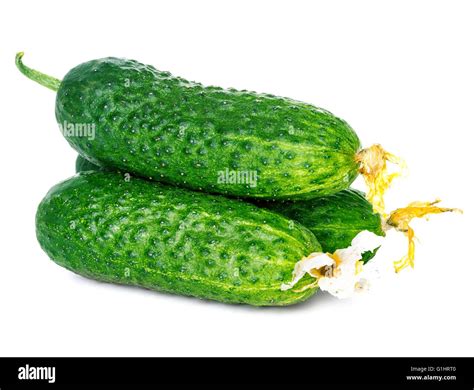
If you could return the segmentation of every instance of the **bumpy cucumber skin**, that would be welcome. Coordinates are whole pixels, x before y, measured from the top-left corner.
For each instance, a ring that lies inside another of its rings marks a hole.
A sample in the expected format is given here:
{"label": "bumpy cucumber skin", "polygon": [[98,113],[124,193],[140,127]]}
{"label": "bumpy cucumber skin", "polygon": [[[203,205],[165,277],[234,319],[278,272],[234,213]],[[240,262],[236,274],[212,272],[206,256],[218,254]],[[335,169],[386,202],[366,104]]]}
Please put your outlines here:
{"label": "bumpy cucumber skin", "polygon": [[[95,124],[95,138],[66,135],[68,142],[79,152],[95,163],[161,181],[207,192],[268,199],[308,199],[337,192],[348,187],[357,175],[356,153],[360,147],[359,138],[347,123],[326,111],[304,103],[272,95],[202,86],[132,60],[106,58],[87,62],[72,69],[64,78],[58,91],[56,105],[56,119],[61,124]],[[218,182],[219,173],[225,170],[255,172],[259,175],[257,185]]]}
{"label": "bumpy cucumber skin", "polygon": [[[254,202],[259,206],[268,208],[299,222],[310,229],[316,236],[322,247],[323,251],[333,253],[338,249],[349,247],[353,238],[362,230],[367,230],[379,235],[385,235],[380,214],[374,212],[372,206],[366,199],[362,192],[352,189],[347,189],[336,194],[304,201],[288,202],[278,202],[260,201]],[[85,160],[82,156],[78,155],[76,162],[76,172],[88,170],[103,170],[107,168],[97,166]],[[363,260],[365,264],[374,257],[378,249],[363,253]]]}
{"label": "bumpy cucumber skin", "polygon": [[[36,218],[37,238],[45,252],[58,264],[78,274],[101,281],[140,286],[145,288],[231,303],[242,303],[259,306],[279,306],[295,304],[306,299],[317,290],[313,288],[300,292],[280,290],[281,283],[290,280],[295,263],[311,252],[320,251],[321,247],[312,233],[300,224],[293,226],[290,220],[280,215],[244,202],[166,186],[155,182],[133,178],[128,182],[117,172],[84,172],[53,187],[40,204]],[[308,279],[303,284],[313,282]]]}
{"label": "bumpy cucumber skin", "polygon": [[[259,204],[301,223],[314,233],[325,252],[333,253],[338,249],[349,247],[353,238],[361,231],[367,230],[379,235],[384,236],[380,214],[374,212],[372,206],[366,199],[362,192],[352,189],[348,189],[332,195],[315,199],[295,202],[263,202]],[[362,261],[366,262],[375,256],[376,250],[364,253]]]}

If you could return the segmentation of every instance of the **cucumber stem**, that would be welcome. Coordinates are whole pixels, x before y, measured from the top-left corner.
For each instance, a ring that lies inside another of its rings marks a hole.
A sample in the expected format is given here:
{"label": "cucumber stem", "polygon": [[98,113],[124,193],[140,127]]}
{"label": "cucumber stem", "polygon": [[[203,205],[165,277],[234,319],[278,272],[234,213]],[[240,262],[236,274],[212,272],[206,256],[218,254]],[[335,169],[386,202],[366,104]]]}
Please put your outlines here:
{"label": "cucumber stem", "polygon": [[16,54],[15,62],[17,67],[20,71],[22,73],[31,80],[35,81],[41,85],[46,87],[54,91],[58,91],[61,81],[61,80],[55,78],[30,68],[23,64],[22,59],[24,52],[20,52]]}

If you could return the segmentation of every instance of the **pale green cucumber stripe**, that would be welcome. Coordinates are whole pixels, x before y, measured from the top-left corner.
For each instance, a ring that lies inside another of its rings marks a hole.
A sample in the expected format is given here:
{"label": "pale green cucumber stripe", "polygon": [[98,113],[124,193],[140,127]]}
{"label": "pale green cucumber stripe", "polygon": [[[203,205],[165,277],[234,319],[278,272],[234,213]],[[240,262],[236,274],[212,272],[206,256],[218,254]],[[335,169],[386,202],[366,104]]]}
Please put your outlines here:
{"label": "pale green cucumber stripe", "polygon": [[240,221],[236,222],[236,223],[241,225],[258,227],[263,230],[264,229],[269,232],[273,232],[272,233],[282,237],[285,237],[295,242],[300,245],[302,243],[297,239],[280,230],[274,230],[268,227],[268,225],[264,225],[266,226],[262,229],[262,225],[258,225],[250,223],[244,223]]}
{"label": "pale green cucumber stripe", "polygon": [[226,134],[222,136],[231,140],[246,141],[251,141],[257,144],[267,144],[271,145],[275,143],[282,147],[282,149],[290,151],[294,151],[295,149],[299,149],[306,150],[312,154],[316,151],[325,151],[332,154],[336,154],[345,155],[349,156],[349,154],[334,150],[325,146],[313,145],[302,143],[292,143],[288,141],[284,141],[276,139],[269,141],[259,137],[255,136],[245,135],[246,136],[230,134],[231,135]]}

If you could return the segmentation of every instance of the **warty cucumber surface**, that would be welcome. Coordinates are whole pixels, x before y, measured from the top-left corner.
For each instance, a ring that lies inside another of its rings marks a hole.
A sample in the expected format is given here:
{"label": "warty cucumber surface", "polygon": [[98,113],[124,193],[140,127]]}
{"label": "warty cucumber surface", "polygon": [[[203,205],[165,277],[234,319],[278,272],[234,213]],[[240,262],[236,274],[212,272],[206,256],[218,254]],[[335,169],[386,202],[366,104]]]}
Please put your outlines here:
{"label": "warty cucumber surface", "polygon": [[[324,252],[334,253],[336,250],[348,247],[355,236],[363,230],[367,230],[381,236],[385,235],[380,214],[373,211],[373,207],[366,199],[363,193],[354,189],[347,189],[332,195],[309,200],[295,201],[260,201],[255,203],[259,206],[268,208],[302,224],[315,234]],[[102,170],[106,168],[97,166],[78,155],[76,162],[76,172],[91,170]],[[366,262],[374,257],[376,251],[365,252],[362,260]]]}
{"label": "warty cucumber surface", "polygon": [[[306,299],[316,291],[314,287],[303,291],[280,291],[281,283],[291,280],[294,264],[310,253],[322,251],[316,237],[307,229],[278,214],[241,201],[194,192],[132,177],[128,182],[120,173],[88,171],[77,175],[53,187],[40,204],[36,218],[37,238],[45,252],[58,264],[83,276],[103,281],[144,287],[149,289],[232,303],[242,303],[259,306],[295,304]],[[310,278],[302,281],[302,286],[313,282]]]}
{"label": "warty cucumber surface", "polygon": [[[70,145],[92,162],[160,181],[207,192],[266,199],[308,199],[337,192],[348,187],[358,174],[356,155],[360,147],[359,139],[351,127],[344,121],[327,111],[314,106],[287,98],[253,92],[204,86],[198,83],[190,82],[136,61],[110,57],[86,62],[70,70],[61,82],[48,76],[39,77],[23,64],[19,53],[17,60],[18,68],[29,77],[52,89],[57,89],[56,117]],[[77,127],[84,130],[84,126],[94,127],[94,136],[78,136]]]}

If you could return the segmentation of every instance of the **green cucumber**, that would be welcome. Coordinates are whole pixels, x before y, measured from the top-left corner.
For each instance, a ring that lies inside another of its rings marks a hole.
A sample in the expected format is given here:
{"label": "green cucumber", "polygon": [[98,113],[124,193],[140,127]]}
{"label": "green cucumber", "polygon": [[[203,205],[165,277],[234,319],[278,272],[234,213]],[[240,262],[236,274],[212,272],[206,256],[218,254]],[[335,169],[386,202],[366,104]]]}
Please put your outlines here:
{"label": "green cucumber", "polygon": [[[303,291],[281,291],[281,284],[290,280],[296,262],[313,252],[321,252],[321,247],[313,234],[303,226],[273,212],[242,201],[194,192],[133,177],[124,178],[120,173],[87,171],[79,174],[53,187],[39,205],[36,218],[37,239],[44,250],[57,264],[83,276],[107,282],[140,286],[145,288],[231,303],[242,303],[259,306],[295,304],[306,299],[315,292],[316,288],[307,288]],[[314,281],[309,277],[301,282],[302,289]]]}
{"label": "green cucumber", "polygon": [[84,158],[80,155],[78,155],[76,159],[75,165],[75,169],[76,173],[88,171],[103,171],[108,169],[104,167],[100,167],[97,165]]}
{"label": "green cucumber", "polygon": [[206,192],[265,199],[309,199],[338,192],[348,187],[358,174],[359,165],[356,156],[360,148],[359,138],[348,124],[327,111],[305,103],[286,98],[246,91],[208,87],[176,77],[133,60],[106,58],[86,62],[74,68],[60,81],[26,67],[21,60],[23,54],[19,53],[16,60],[18,68],[28,77],[56,91],[56,117],[69,144],[91,162],[160,181]]}
{"label": "green cucumber", "polygon": [[[349,247],[354,237],[364,229],[385,237],[380,214],[374,212],[372,206],[366,199],[362,192],[352,189],[348,189],[332,195],[315,199],[292,202],[260,202],[259,205],[266,207],[302,224],[314,233],[321,245],[324,252],[334,253],[338,249]],[[364,252],[362,261],[366,262],[375,256],[376,251]]]}
{"label": "green cucumber", "polygon": [[[355,236],[364,229],[379,235],[385,235],[380,214],[374,212],[372,206],[366,199],[363,193],[354,189],[347,189],[335,194],[310,200],[291,202],[268,202],[259,201],[257,205],[268,208],[302,224],[308,228],[314,233],[321,245],[324,252],[334,253],[338,249],[348,247]],[[89,162],[78,154],[76,162],[76,172],[91,170],[102,170],[106,169]],[[377,250],[363,253],[363,261],[367,262],[375,256]]]}

